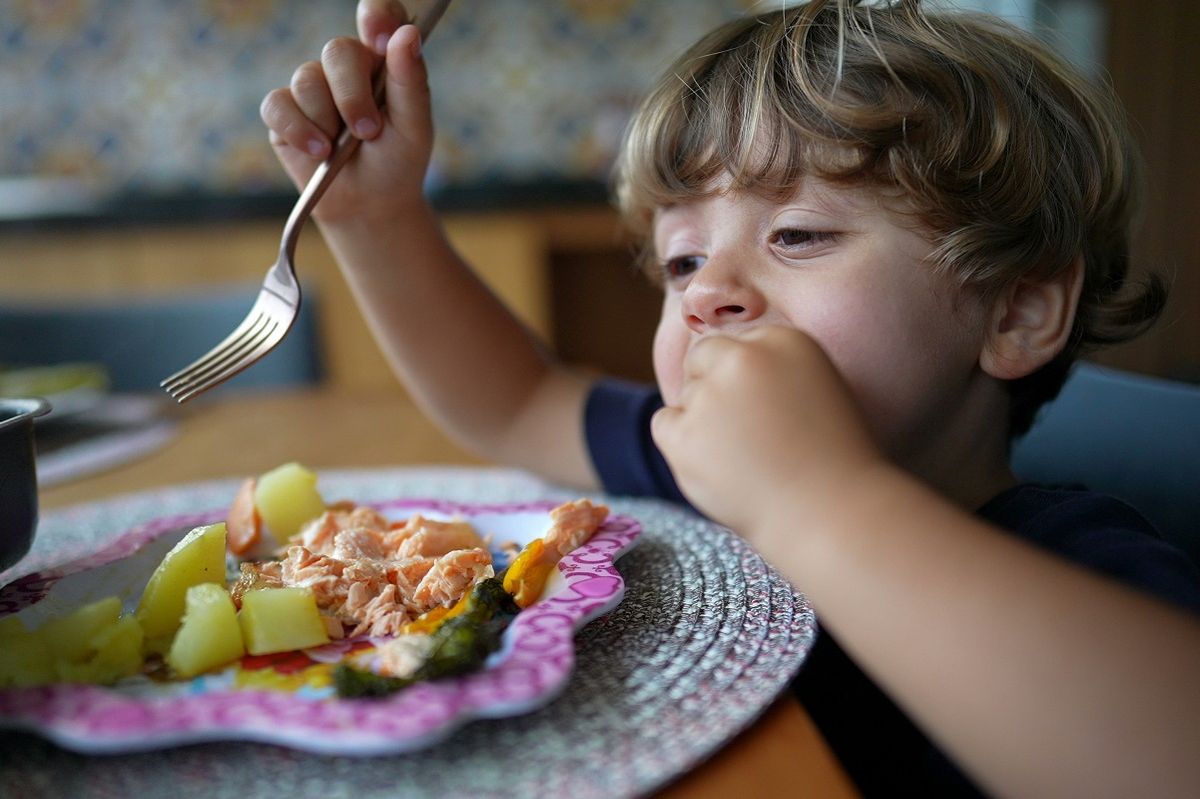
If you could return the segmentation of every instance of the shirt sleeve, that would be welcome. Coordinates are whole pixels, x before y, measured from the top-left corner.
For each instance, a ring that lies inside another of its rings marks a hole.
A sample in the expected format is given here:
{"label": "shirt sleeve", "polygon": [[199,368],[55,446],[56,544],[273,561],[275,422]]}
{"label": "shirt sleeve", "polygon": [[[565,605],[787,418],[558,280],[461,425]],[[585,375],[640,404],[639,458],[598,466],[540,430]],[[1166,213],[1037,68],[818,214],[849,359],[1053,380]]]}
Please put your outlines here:
{"label": "shirt sleeve", "polygon": [[598,381],[589,394],[585,407],[585,428],[586,440],[592,462],[606,492],[621,495],[654,497],[685,503],[665,460],[654,443],[650,433],[650,418],[663,404],[661,397],[653,386],[612,379]]}
{"label": "shirt sleeve", "polygon": [[1200,614],[1200,569],[1182,551],[1163,540],[1156,530],[1138,511],[1117,498],[1090,492],[1081,492],[1065,501],[1054,504],[1028,519],[1021,532],[1029,539],[1071,560],[1196,614]]}

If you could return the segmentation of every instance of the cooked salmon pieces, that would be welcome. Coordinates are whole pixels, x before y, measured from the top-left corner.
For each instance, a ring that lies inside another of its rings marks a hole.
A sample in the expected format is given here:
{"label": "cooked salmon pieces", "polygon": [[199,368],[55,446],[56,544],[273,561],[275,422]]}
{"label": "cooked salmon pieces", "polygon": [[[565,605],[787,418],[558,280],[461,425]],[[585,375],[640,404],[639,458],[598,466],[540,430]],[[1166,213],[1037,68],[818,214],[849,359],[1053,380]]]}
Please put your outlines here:
{"label": "cooked salmon pieces", "polygon": [[[476,582],[495,574],[487,543],[468,521],[437,521],[418,514],[395,524],[371,507],[339,503],[303,526],[277,561],[244,562],[231,594],[238,605],[246,591],[268,587],[302,586],[312,591],[332,637],[398,635],[406,625],[432,609],[452,607]],[[548,556],[556,560],[585,542],[607,517],[607,509],[582,500],[567,503],[551,511],[552,526],[543,538]]]}

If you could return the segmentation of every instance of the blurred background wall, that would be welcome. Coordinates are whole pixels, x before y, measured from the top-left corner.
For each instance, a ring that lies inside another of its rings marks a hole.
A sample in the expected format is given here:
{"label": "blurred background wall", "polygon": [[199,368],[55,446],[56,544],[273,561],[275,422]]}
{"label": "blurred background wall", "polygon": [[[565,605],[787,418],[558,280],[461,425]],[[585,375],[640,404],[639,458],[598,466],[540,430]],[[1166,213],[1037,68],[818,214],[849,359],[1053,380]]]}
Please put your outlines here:
{"label": "blurred background wall", "polygon": [[[354,35],[354,0],[5,0],[0,15],[0,176],[33,178],[66,177],[85,179],[104,190],[246,193],[288,188],[267,146],[257,107],[267,90],[286,84],[299,63],[318,57],[324,42],[336,35]],[[632,104],[679,50],[725,18],[775,4],[750,0],[458,0],[432,39],[432,85],[439,136],[432,179],[435,184],[539,179],[604,180]],[[1059,39],[1090,70],[1101,60],[1103,14],[1094,0],[974,0],[956,5],[990,10]]]}
{"label": "blurred background wall", "polygon": [[[172,270],[224,280],[255,278],[273,257],[273,239],[294,196],[270,152],[257,107],[268,89],[286,84],[298,63],[316,57],[329,37],[354,34],[354,0],[6,0],[0,4],[0,296],[179,288],[197,281],[156,274]],[[439,136],[430,177],[431,194],[463,237],[484,222],[493,226],[473,247],[502,282],[522,284],[533,325],[568,357],[642,378],[649,375],[645,348],[657,304],[656,294],[627,273],[627,252],[605,207],[608,169],[631,107],[645,87],[682,47],[725,18],[778,4],[741,0],[457,0],[428,46]],[[940,4],[990,10],[1042,34],[1097,79],[1111,79],[1128,104],[1150,168],[1149,209],[1138,245],[1142,260],[1176,277],[1176,291],[1163,329],[1107,359],[1129,368],[1181,377],[1200,376],[1200,252],[1194,220],[1200,211],[1192,145],[1198,138],[1196,36],[1200,34],[1196,4],[1179,0],[1137,4],[1119,0],[944,0]],[[300,252],[321,292],[342,296],[318,241]],[[614,303],[631,319],[616,341],[609,320]],[[236,268],[215,263],[211,243],[224,242],[223,261],[243,259]],[[540,262],[534,273],[513,278],[523,258]],[[177,251],[208,247],[207,258],[178,259]],[[502,241],[516,242],[506,255],[490,255]]]}
{"label": "blurred background wall", "polygon": [[[266,142],[257,107],[267,90],[286,84],[298,63],[319,57],[322,45],[335,35],[354,35],[354,0],[6,0],[0,9],[0,174],[10,177],[78,176],[108,188],[150,191],[258,192],[287,187]],[[631,104],[677,50],[719,22],[754,5],[736,0],[693,0],[649,3],[630,0],[486,0],[463,0],[453,5],[429,44],[439,137],[434,182],[528,179],[542,177],[603,180]]]}

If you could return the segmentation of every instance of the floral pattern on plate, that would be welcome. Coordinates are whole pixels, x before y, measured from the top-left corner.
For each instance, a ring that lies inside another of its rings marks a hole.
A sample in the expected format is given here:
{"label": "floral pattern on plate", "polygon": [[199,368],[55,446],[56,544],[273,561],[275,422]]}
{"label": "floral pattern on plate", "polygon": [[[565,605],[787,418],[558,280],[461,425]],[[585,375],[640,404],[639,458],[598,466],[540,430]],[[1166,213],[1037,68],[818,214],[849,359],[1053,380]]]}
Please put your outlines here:
{"label": "floral pattern on plate", "polygon": [[[522,611],[508,627],[501,650],[492,655],[483,670],[463,677],[421,683],[384,699],[338,700],[320,680],[245,679],[245,673],[266,667],[275,674],[287,673],[288,665],[246,662],[187,682],[161,684],[139,677],[108,687],[64,684],[0,691],[0,726],[35,731],[70,749],[92,753],[138,751],[209,740],[257,740],[325,754],[377,755],[409,751],[431,745],[471,718],[516,716],[546,704],[560,692],[575,664],[574,632],[618,605],[626,587],[613,562],[636,542],[642,528],[632,517],[613,514],[588,542],[564,557],[540,600]],[[193,527],[223,518],[223,511],[161,518],[139,525],[94,553],[65,565],[31,573],[0,589],[0,616],[18,612],[33,627],[45,618],[101,596],[118,594],[131,608],[161,555]],[[438,518],[468,517],[482,534],[525,543],[546,531],[553,502],[471,504],[432,500],[396,500],[376,504],[387,515],[399,518],[418,512]]]}

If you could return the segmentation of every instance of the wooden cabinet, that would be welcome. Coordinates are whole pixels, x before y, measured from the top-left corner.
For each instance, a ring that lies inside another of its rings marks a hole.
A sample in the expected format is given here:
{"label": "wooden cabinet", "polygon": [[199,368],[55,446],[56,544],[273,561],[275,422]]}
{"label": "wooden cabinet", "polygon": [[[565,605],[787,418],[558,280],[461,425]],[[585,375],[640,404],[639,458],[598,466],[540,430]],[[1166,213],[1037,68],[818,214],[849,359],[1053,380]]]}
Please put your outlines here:
{"label": "wooden cabinet", "polygon": [[[485,281],[533,331],[554,348],[563,329],[571,340],[562,353],[569,360],[589,360],[593,365],[630,376],[649,376],[648,330],[656,302],[655,291],[630,272],[628,249],[622,242],[615,213],[604,207],[585,207],[566,210],[447,214],[444,219],[449,238]],[[92,225],[82,229],[0,232],[0,296],[10,299],[65,301],[153,296],[220,285],[258,283],[277,253],[283,220],[136,226],[126,224],[103,228]],[[317,298],[322,351],[329,382],[339,386],[372,389],[396,384],[374,342],[333,259],[314,227],[304,232],[297,253],[297,270],[303,286]],[[616,324],[595,319],[596,303],[615,313]],[[604,348],[574,340],[602,335]],[[556,296],[569,304],[557,309]],[[555,270],[567,273],[556,282]]]}
{"label": "wooden cabinet", "polygon": [[1200,77],[1200,50],[1196,45],[1200,30],[1200,5],[1190,0],[1157,0],[1151,3],[1107,1],[1109,21],[1107,62],[1115,89],[1125,105],[1145,159],[1144,205],[1133,254],[1135,263],[1163,274],[1172,283],[1169,303],[1160,324],[1146,336],[1106,354],[1101,360],[1130,369],[1200,382],[1200,234],[1196,225],[1200,214],[1200,162],[1194,152],[1200,132],[1200,108],[1196,87]]}

